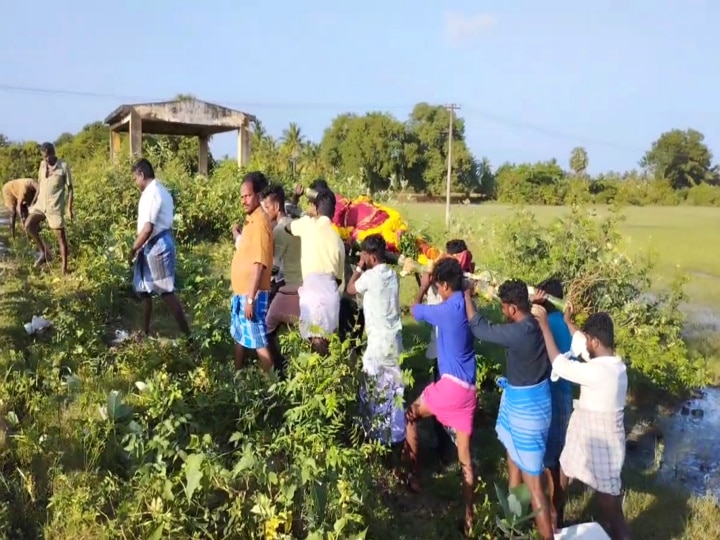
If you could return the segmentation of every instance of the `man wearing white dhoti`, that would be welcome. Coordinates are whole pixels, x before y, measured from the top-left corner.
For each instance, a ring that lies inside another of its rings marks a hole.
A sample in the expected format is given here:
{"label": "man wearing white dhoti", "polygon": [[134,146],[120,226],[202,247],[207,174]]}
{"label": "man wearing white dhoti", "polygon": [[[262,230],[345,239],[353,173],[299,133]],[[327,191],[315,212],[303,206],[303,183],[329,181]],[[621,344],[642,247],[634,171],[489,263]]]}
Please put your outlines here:
{"label": "man wearing white dhoti", "polygon": [[[573,335],[572,353],[561,354],[554,340],[544,308],[535,304],[533,311],[541,326],[549,357],[552,361],[552,381],[561,378],[580,385],[580,398],[575,401],[567,432],[565,446],[560,457],[563,482],[576,478],[596,491],[603,516],[607,523],[612,540],[629,540],[629,530],[622,510],[621,472],[625,456],[624,410],[628,385],[627,371],[622,359],[614,353],[614,329],[612,320],[607,313],[595,313],[590,316],[579,331],[566,313],[566,321]],[[587,363],[570,360],[570,354],[588,358]]]}
{"label": "man wearing white dhoti", "polygon": [[301,268],[303,284],[298,290],[300,313],[299,323],[301,335],[306,339],[310,339],[316,352],[326,355],[330,335],[338,330],[339,320],[341,286],[344,280],[345,246],[340,236],[333,226],[331,220],[334,214],[336,201],[334,194],[328,190],[320,190],[309,206],[310,215],[292,221],[286,228],[287,232],[301,239]]}

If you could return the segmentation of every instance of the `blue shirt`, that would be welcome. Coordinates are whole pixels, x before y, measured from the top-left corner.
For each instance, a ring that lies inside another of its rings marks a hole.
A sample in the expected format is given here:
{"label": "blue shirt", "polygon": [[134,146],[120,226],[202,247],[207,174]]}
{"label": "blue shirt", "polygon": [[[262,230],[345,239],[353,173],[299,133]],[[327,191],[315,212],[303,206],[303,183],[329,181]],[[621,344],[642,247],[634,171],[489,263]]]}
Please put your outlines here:
{"label": "blue shirt", "polygon": [[[564,320],[563,314],[557,310],[548,314],[547,318],[549,327],[553,336],[553,338],[560,353],[565,353],[571,350],[572,337],[568,327]],[[570,382],[562,378],[552,383],[560,388],[562,392],[567,394],[572,395],[572,386]]]}
{"label": "blue shirt", "polygon": [[472,335],[466,315],[465,300],[462,292],[455,292],[445,301],[436,305],[429,305],[417,304],[412,307],[412,314],[416,321],[425,322],[438,328],[437,348],[438,352],[438,367],[441,376],[446,374],[472,385],[476,384],[476,361]]}

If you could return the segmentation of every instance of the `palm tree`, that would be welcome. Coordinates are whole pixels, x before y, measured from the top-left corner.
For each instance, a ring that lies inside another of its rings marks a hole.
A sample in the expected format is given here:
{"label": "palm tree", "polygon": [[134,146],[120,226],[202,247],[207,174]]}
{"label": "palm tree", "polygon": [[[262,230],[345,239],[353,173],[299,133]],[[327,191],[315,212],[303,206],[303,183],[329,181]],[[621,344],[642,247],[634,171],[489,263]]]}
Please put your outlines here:
{"label": "palm tree", "polygon": [[296,165],[301,156],[303,148],[304,137],[299,126],[295,122],[291,122],[286,130],[284,130],[281,139],[282,140],[281,149],[282,156],[288,164],[292,163],[292,170],[295,171]]}

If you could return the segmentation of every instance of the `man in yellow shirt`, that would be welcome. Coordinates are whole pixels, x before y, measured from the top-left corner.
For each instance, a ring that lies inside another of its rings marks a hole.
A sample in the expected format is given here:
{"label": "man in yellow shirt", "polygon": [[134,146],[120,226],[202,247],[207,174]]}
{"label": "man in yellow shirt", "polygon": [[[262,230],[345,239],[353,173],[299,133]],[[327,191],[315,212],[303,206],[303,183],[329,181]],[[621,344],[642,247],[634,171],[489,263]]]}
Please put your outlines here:
{"label": "man in yellow shirt", "polygon": [[269,183],[261,172],[252,172],[245,176],[241,189],[241,196],[247,219],[242,231],[237,227],[233,231],[236,241],[236,248],[231,267],[231,282],[234,295],[231,304],[231,333],[236,343],[236,351],[235,366],[239,369],[243,366],[247,349],[256,350],[262,369],[268,372],[274,365],[268,346],[266,317],[268,309],[273,261],[273,234],[270,221],[260,205],[260,195]]}
{"label": "man in yellow shirt", "polygon": [[11,180],[3,185],[2,192],[4,204],[11,213],[10,222],[11,234],[14,239],[15,235],[15,226],[18,215],[24,228],[24,222],[28,214],[28,210],[36,196],[38,185],[36,181],[30,178],[23,178],[21,179]]}
{"label": "man in yellow shirt", "polygon": [[338,330],[340,310],[340,299],[345,273],[345,246],[337,231],[333,228],[331,220],[334,214],[336,202],[335,196],[330,190],[320,190],[314,200],[310,202],[309,215],[291,222],[286,229],[291,235],[301,237],[301,266],[303,285],[298,289],[300,313],[300,333],[306,339],[310,339],[314,350],[321,354],[327,354],[330,335]]}
{"label": "man in yellow shirt", "polygon": [[62,273],[67,275],[68,267],[68,248],[65,230],[65,219],[66,210],[69,218],[73,219],[73,186],[70,170],[66,162],[57,158],[54,146],[48,142],[41,144],[41,151],[43,159],[40,165],[38,175],[38,190],[34,204],[29,210],[29,215],[25,223],[26,230],[41,252],[35,264],[36,268],[50,260],[48,249],[39,234],[41,221],[46,220],[58,240],[62,262]]}

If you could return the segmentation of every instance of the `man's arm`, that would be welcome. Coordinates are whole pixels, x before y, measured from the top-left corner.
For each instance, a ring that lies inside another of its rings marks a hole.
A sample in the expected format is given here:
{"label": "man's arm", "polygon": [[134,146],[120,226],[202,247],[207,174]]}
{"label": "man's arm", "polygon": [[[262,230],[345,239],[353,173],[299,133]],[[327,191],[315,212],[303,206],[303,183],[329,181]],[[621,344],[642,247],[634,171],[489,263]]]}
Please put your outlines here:
{"label": "man's arm", "polygon": [[355,268],[347,286],[347,293],[351,295],[364,294],[368,288],[367,277],[362,266],[362,261],[360,264]]}
{"label": "man's arm", "polygon": [[250,242],[251,250],[248,257],[253,264],[253,276],[251,288],[248,292],[248,298],[255,298],[258,292],[263,270],[267,267],[267,261],[272,260],[273,254],[273,247],[272,232],[268,226],[268,230],[257,231],[261,233],[256,235],[257,239],[255,242]]}
{"label": "man's arm", "polygon": [[140,232],[137,236],[133,244],[131,252],[131,258],[133,258],[151,236],[154,229],[154,225],[150,222],[146,222]]}
{"label": "man's arm", "polygon": [[73,184],[71,171],[67,163],[63,162],[64,167],[65,171],[66,187],[68,196],[67,200],[67,204],[68,212],[71,218],[73,217],[74,184]]}
{"label": "man's arm", "polygon": [[301,236],[305,230],[310,219],[313,219],[308,216],[304,216],[300,218],[292,221],[285,227],[285,231],[289,234],[293,236]]}
{"label": "man's arm", "polygon": [[485,319],[476,309],[471,296],[471,289],[466,289],[465,294],[465,299],[466,315],[469,322],[471,332],[479,340],[488,342],[507,347],[511,346],[523,337],[518,334],[521,330],[519,326],[515,324],[492,324]]}

